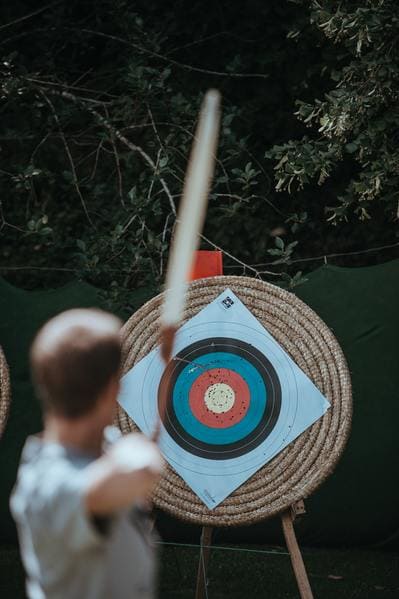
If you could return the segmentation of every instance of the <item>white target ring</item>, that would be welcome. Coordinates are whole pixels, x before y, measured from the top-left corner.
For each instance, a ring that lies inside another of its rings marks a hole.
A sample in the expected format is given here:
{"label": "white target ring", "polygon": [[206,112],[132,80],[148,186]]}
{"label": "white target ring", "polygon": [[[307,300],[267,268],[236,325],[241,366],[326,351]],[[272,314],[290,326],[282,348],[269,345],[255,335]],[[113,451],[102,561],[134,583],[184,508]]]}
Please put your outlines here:
{"label": "white target ring", "polygon": [[234,406],[235,398],[235,392],[227,383],[216,383],[209,386],[205,393],[204,400],[207,407],[211,412],[219,414],[227,412]]}

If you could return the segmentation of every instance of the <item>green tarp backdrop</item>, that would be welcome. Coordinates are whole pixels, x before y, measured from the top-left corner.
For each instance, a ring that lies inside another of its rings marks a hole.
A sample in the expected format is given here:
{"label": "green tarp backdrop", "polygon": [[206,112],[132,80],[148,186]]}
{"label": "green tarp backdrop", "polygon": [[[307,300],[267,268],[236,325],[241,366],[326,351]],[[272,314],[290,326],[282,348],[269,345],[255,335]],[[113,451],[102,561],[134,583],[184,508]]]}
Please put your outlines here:
{"label": "green tarp backdrop", "polygon": [[[295,293],[318,313],[335,334],[346,356],[352,376],[354,409],[352,433],[344,455],[335,472],[306,503],[308,514],[298,525],[299,539],[306,545],[374,545],[399,547],[399,353],[397,348],[399,335],[399,259],[382,265],[353,269],[325,265],[307,276],[307,281],[295,289]],[[6,429],[0,443],[0,534],[3,543],[15,541],[15,533],[8,509],[8,497],[14,481],[21,448],[27,435],[41,429],[40,411],[29,380],[28,349],[35,332],[47,319],[63,310],[73,307],[102,306],[100,291],[85,283],[74,281],[59,289],[33,292],[17,289],[0,278],[0,341],[10,366],[12,387],[12,405]],[[251,542],[273,542],[278,540],[276,523],[267,523],[221,533],[218,539]],[[169,518],[160,516],[160,529],[168,539],[186,538],[192,529],[171,522]]]}

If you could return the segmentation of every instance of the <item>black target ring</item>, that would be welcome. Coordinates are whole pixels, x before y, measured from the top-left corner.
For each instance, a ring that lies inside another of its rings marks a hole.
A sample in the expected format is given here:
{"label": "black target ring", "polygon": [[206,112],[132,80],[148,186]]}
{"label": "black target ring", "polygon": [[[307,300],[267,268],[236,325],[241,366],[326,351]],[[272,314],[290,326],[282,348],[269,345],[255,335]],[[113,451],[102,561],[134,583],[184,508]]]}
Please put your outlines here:
{"label": "black target ring", "polygon": [[[162,414],[161,406],[165,406],[163,424],[170,436],[181,447],[193,455],[209,459],[219,460],[236,458],[250,452],[261,444],[269,435],[274,428],[281,410],[281,385],[275,369],[269,360],[258,350],[253,346],[241,340],[222,337],[202,339],[188,346],[178,353],[165,369],[160,382],[158,393],[158,405]],[[182,425],[176,412],[173,399],[174,388],[183,372],[191,364],[196,364],[195,360],[203,356],[212,354],[236,356],[248,362],[256,370],[264,385],[266,396],[265,406],[258,423],[243,437],[232,442],[216,443],[205,442],[194,436]]]}

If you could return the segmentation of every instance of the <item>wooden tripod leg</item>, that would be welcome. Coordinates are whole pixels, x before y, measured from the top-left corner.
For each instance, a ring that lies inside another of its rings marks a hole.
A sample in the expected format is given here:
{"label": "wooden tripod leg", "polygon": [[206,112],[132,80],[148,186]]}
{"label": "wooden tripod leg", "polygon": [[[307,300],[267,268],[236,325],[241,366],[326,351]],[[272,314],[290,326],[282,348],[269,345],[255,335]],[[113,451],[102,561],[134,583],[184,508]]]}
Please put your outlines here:
{"label": "wooden tripod leg", "polygon": [[202,529],[200,541],[200,552],[198,568],[197,581],[195,599],[204,599],[206,596],[207,574],[207,568],[209,560],[210,554],[210,547],[212,540],[212,527],[207,526],[203,526]]}
{"label": "wooden tripod leg", "polygon": [[313,599],[313,595],[299,546],[297,541],[293,523],[295,516],[292,510],[288,510],[282,514],[282,524],[284,535],[289,552],[301,599]]}

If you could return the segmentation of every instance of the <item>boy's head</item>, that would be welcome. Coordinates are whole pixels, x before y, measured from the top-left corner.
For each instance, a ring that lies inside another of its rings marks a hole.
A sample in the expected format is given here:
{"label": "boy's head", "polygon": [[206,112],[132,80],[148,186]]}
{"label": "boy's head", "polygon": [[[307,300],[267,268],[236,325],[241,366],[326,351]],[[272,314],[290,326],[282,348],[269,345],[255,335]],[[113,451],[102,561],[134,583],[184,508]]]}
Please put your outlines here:
{"label": "boy's head", "polygon": [[103,311],[92,309],[75,309],[64,312],[47,322],[38,333],[33,343],[30,356],[33,381],[45,411],[55,416],[71,419],[83,417],[96,407],[100,398],[106,393],[113,384],[117,390],[119,377],[121,356],[121,344],[119,334],[121,323],[116,317]]}

